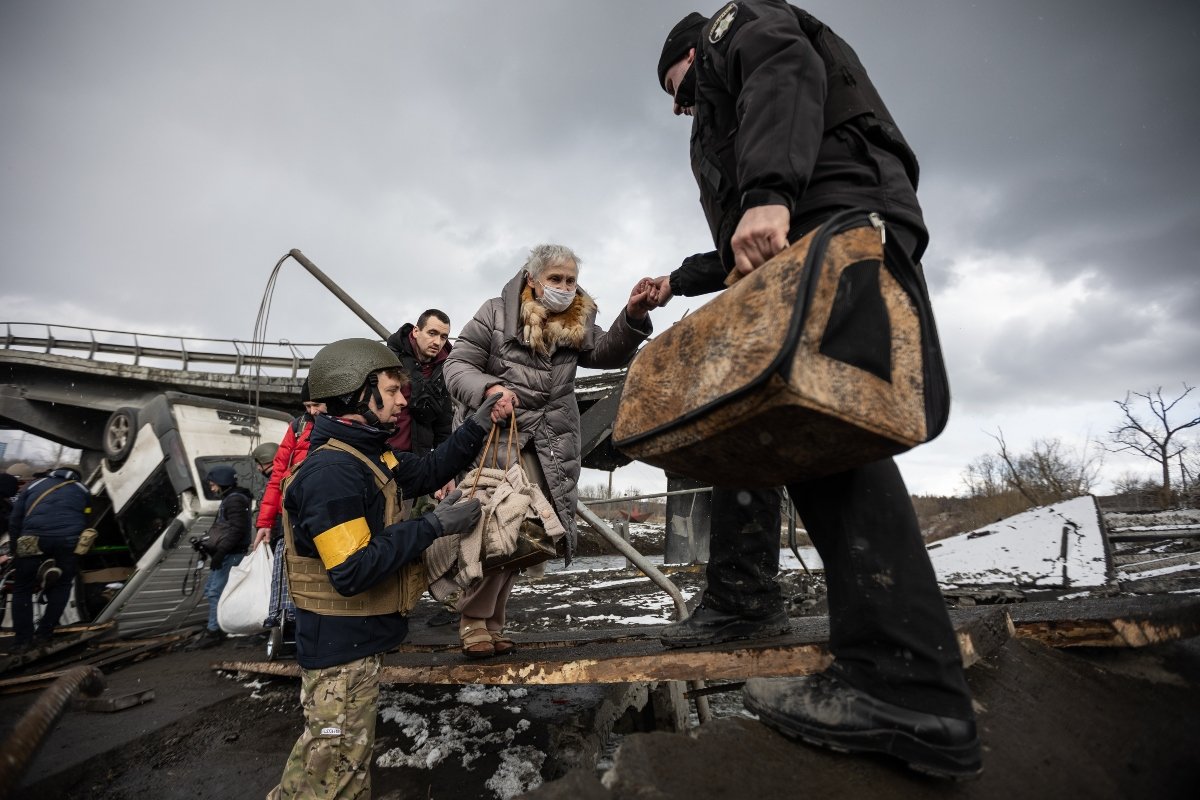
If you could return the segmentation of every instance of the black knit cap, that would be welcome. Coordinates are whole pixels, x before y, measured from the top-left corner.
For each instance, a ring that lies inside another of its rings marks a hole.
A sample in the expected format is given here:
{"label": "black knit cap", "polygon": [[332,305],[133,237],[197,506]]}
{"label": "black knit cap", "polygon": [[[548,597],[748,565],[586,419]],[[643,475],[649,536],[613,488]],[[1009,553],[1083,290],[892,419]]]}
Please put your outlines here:
{"label": "black knit cap", "polygon": [[697,45],[702,28],[708,23],[709,18],[697,12],[691,12],[672,28],[666,39],[658,64],[657,70],[660,87],[665,88],[665,80],[666,72],[677,62],[688,55],[689,51]]}

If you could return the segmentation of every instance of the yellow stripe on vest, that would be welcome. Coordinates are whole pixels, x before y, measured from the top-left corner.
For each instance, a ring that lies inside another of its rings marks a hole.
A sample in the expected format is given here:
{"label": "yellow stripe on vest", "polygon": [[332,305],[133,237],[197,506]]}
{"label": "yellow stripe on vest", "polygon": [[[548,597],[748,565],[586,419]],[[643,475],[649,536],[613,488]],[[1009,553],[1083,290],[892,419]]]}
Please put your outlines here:
{"label": "yellow stripe on vest", "polygon": [[391,450],[385,450],[380,457],[384,464],[390,469],[394,469],[398,464],[398,459]]}
{"label": "yellow stripe on vest", "polygon": [[314,544],[326,569],[331,569],[343,563],[348,557],[366,546],[370,539],[370,529],[364,517],[360,517],[329,529],[314,537]]}

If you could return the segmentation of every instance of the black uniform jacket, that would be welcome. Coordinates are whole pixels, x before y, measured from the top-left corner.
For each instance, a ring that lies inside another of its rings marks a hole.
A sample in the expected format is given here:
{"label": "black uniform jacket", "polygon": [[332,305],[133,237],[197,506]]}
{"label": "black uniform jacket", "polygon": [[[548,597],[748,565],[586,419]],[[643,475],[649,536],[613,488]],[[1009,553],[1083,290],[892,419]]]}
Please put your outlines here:
{"label": "black uniform jacket", "polygon": [[825,118],[829,76],[824,61],[800,25],[797,9],[780,0],[740,0],[721,9],[702,30],[697,44],[697,85],[691,144],[691,162],[717,251],[692,256],[670,276],[673,294],[694,295],[720,290],[733,262],[730,239],[745,209],[778,203],[792,210],[790,241],[795,241],[839,209],[858,206],[878,211],[888,220],[913,230],[921,241],[913,259],[919,259],[926,239],[920,207],[902,156],[913,159],[905,144],[888,147],[879,140],[880,122],[868,113],[826,130]]}
{"label": "black uniform jacket", "polygon": [[[388,468],[380,458],[388,434],[375,428],[322,414],[315,418],[311,448],[285,493],[284,508],[292,523],[297,555],[321,558],[334,589],[349,597],[392,577],[401,566],[417,558],[443,531],[434,514],[390,525],[383,524],[386,499],[377,489],[373,472],[352,455],[332,449],[318,450],[333,437],[359,450],[387,473]],[[338,665],[390,650],[402,642],[408,631],[407,618],[398,612],[373,616],[337,616],[296,609],[297,660],[304,669],[315,669]],[[426,456],[396,453],[398,464],[392,471],[405,497],[415,497],[435,491],[471,463],[484,442],[485,430],[469,419],[441,445]]]}

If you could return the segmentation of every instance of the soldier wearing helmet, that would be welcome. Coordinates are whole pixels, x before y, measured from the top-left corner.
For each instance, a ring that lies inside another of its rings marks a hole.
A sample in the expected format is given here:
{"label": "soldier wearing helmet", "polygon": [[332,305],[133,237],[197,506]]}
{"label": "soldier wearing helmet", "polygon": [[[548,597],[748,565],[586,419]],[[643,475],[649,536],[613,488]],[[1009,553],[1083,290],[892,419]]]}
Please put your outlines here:
{"label": "soldier wearing helmet", "polygon": [[439,536],[472,531],[481,515],[479,502],[454,491],[430,512],[416,519],[401,520],[400,498],[432,493],[468,466],[480,451],[490,426],[491,403],[483,406],[430,454],[394,453],[385,447],[396,416],[406,403],[402,389],[408,378],[395,354],[379,341],[346,339],[325,346],[313,359],[309,374],[310,396],[328,409],[315,417],[309,455],[283,485],[284,533],[288,584],[296,607],[297,659],[303,670],[301,698],[307,723],[270,797],[368,796],[381,654],[401,644],[408,632],[407,614],[428,585],[420,555]]}

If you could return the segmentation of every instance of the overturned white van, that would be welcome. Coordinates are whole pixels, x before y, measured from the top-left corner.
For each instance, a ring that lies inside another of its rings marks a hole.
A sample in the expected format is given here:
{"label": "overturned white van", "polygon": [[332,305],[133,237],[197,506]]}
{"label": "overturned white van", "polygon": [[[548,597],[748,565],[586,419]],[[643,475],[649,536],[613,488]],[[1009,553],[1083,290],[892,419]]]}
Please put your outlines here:
{"label": "overturned white van", "polygon": [[116,621],[120,636],[159,634],[206,621],[207,604],[203,597],[204,567],[188,539],[203,536],[215,520],[220,500],[208,493],[204,475],[217,464],[234,466],[239,483],[260,497],[266,479],[257,471],[250,453],[261,442],[280,442],[291,420],[285,413],[170,391],[137,408],[120,408],[109,417],[104,436],[105,458],[87,479],[94,497],[92,524],[100,534],[89,553],[82,558],[73,604],[78,620],[99,623]]}

